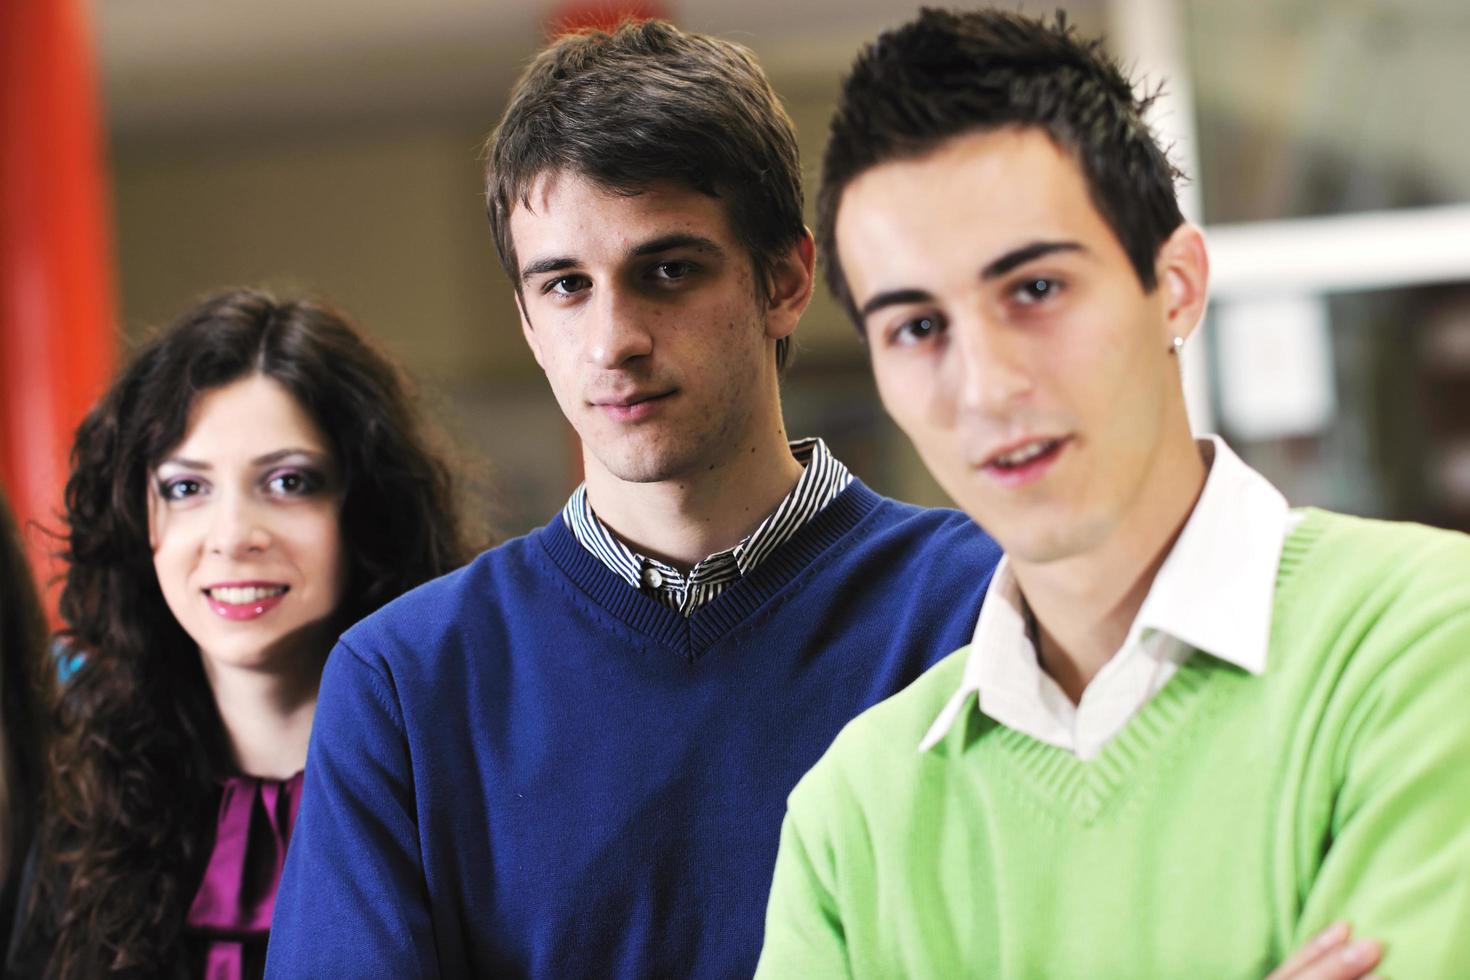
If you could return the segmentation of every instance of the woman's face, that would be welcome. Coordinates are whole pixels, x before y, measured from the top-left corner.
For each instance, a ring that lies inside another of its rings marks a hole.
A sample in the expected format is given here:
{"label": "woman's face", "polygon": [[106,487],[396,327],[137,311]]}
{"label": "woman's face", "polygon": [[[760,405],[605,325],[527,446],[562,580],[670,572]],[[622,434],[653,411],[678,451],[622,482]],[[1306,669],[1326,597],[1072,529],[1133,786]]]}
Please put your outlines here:
{"label": "woman's face", "polygon": [[208,669],[234,668],[278,673],[321,662],[334,638],[328,632],[330,620],[342,597],[346,576],[340,517],[342,498],[339,472],[322,432],[285,388],[267,376],[256,374],[198,395],[183,439],[151,473],[148,487],[150,536],[155,571],[169,609],[202,652]]}

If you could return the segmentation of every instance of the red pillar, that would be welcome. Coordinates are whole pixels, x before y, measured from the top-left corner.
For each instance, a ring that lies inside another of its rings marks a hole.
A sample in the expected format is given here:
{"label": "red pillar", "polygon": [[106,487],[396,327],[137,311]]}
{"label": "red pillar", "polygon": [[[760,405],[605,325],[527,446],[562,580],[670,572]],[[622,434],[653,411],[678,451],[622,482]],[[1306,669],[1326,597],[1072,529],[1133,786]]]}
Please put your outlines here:
{"label": "red pillar", "polygon": [[[34,525],[56,530],[69,446],[76,426],[109,379],[114,359],[115,314],[98,94],[90,37],[80,0],[5,0],[0,3],[0,479],[22,529],[39,582],[44,584],[60,570],[47,559],[59,544]],[[48,589],[48,607],[54,611],[54,594]]]}
{"label": "red pillar", "polygon": [[547,37],[553,38],[561,34],[584,29],[612,30],[625,21],[640,21],[652,19],[672,20],[669,9],[662,0],[562,0],[553,4],[544,21]]}

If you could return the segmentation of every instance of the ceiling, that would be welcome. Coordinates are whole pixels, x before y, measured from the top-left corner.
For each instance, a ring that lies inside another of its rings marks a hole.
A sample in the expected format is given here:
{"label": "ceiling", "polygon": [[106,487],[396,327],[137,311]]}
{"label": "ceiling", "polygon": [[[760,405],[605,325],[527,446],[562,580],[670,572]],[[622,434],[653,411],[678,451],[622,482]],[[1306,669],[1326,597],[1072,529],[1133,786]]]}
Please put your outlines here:
{"label": "ceiling", "polygon": [[[124,129],[189,121],[227,111],[294,113],[421,105],[448,98],[451,104],[501,90],[541,40],[544,21],[559,4],[550,0],[247,0],[91,0],[105,94],[112,123]],[[1108,9],[1187,9],[1197,27],[1226,44],[1231,33],[1289,43],[1328,18],[1341,26],[1338,33],[1358,31],[1392,41],[1408,32],[1463,40],[1470,27],[1470,5],[1461,0],[1191,0],[1055,0],[1015,4],[1033,11],[1065,7],[1087,27],[1103,26]],[[919,0],[664,0],[680,25],[742,41],[755,49],[773,75],[836,75],[863,39],[916,11]]]}
{"label": "ceiling", "polygon": [[[92,0],[107,119],[114,140],[217,129],[246,134],[258,125],[373,125],[391,117],[493,118],[520,67],[543,41],[543,25],[556,4],[547,0],[207,0]],[[1470,106],[1461,55],[1470,39],[1470,2],[1453,0],[1063,0],[1085,32],[1114,27],[1174,20],[1184,37],[1195,101],[1221,115],[1247,118],[1352,156],[1415,160],[1439,187],[1470,188]],[[743,42],[753,48],[785,96],[827,95],[856,49],[881,28],[912,15],[920,0],[663,0],[681,25]],[[1024,10],[1052,9],[1056,0],[1025,0]],[[1162,66],[1164,75],[1179,79],[1183,60]]]}
{"label": "ceiling", "polygon": [[[106,111],[115,133],[242,120],[349,116],[366,113],[482,111],[505,92],[520,67],[543,40],[543,23],[554,4],[540,0],[431,0],[421,3],[377,0],[93,0]],[[667,6],[682,26],[731,38],[753,47],[773,76],[809,75],[832,82],[860,43],[886,25],[910,16],[918,4],[891,0],[747,0],[668,0]],[[1083,8],[1101,6],[1098,0],[1066,5]]]}

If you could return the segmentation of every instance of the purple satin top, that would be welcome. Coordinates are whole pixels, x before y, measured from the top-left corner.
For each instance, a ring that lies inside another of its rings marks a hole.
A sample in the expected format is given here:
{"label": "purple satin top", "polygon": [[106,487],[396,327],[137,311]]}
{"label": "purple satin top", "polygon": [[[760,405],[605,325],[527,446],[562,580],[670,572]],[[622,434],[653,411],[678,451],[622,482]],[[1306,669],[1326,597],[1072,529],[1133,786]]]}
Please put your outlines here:
{"label": "purple satin top", "polygon": [[207,869],[186,918],[186,929],[204,941],[206,956],[202,976],[209,980],[246,980],[263,974],[265,949],[287,846],[300,804],[303,776],[300,772],[284,782],[238,775],[223,782],[216,838]]}

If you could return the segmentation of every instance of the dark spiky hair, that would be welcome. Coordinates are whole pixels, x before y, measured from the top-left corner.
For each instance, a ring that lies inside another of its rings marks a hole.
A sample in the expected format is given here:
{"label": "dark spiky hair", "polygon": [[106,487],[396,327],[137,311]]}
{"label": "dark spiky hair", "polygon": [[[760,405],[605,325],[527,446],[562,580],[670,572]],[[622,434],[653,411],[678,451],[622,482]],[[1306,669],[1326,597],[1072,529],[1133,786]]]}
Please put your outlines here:
{"label": "dark spiky hair", "polygon": [[835,223],[844,190],[860,174],[883,163],[922,156],[955,136],[1010,127],[1035,127],[1076,159],[1095,205],[1120,242],[1146,291],[1156,286],[1155,263],[1159,247],[1182,222],[1173,184],[1179,176],[1142,117],[1156,94],[1140,94],[1097,39],[1083,39],[1060,11],[1052,22],[994,10],[956,12],[925,7],[914,21],[884,33],[861,51],[842,86],[825,154],[817,203],[817,239],[829,288],[862,328],[835,244]]}

